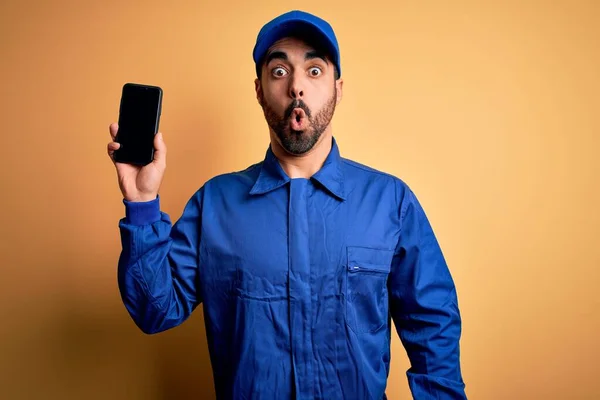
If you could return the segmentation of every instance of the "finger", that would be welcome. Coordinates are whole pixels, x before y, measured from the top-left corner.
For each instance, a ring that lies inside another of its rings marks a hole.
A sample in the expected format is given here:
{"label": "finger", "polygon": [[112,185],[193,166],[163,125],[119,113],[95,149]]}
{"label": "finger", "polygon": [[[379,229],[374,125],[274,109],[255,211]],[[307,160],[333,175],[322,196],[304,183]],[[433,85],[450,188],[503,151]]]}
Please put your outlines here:
{"label": "finger", "polygon": [[155,151],[154,156],[154,162],[164,165],[166,164],[166,155],[167,149],[161,132],[159,132],[155,135],[154,142]]}
{"label": "finger", "polygon": [[116,136],[118,131],[118,124],[116,123],[111,123],[109,127],[109,130],[111,137],[113,141],[116,140]]}
{"label": "finger", "polygon": [[114,161],[114,152],[120,148],[120,143],[114,142],[110,142],[107,146],[107,153],[112,160]]}

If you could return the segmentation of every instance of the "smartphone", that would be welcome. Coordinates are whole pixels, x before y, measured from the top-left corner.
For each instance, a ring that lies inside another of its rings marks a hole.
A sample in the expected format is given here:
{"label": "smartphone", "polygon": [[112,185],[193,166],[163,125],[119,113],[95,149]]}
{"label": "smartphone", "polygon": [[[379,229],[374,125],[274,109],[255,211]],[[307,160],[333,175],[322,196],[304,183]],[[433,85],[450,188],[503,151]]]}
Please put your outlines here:
{"label": "smartphone", "polygon": [[125,83],[122,88],[122,92],[119,111],[118,130],[115,141],[120,143],[120,148],[113,154],[116,162],[133,164],[143,166],[152,162],[154,158],[154,138],[158,131],[162,106],[163,91],[161,87],[134,83]]}

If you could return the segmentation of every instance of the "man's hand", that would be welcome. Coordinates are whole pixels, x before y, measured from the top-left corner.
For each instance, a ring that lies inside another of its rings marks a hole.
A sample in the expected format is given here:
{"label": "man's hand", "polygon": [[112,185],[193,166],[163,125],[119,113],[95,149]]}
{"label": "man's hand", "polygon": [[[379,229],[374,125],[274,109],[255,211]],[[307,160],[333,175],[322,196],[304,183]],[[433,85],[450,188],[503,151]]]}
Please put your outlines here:
{"label": "man's hand", "polygon": [[107,152],[117,171],[119,186],[125,200],[133,202],[141,202],[154,200],[158,194],[166,168],[166,146],[160,132],[155,135],[154,142],[155,153],[153,161],[149,164],[143,167],[114,161],[114,153],[121,145],[115,141],[118,130],[118,123],[113,123],[109,126],[109,130],[112,141],[108,143]]}

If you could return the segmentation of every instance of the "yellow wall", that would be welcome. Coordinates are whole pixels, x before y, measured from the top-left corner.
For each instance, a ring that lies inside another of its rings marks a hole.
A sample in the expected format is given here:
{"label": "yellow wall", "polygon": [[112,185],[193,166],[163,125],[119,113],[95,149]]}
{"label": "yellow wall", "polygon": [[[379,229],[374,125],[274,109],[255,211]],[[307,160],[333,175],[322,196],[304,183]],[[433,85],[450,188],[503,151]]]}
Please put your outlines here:
{"label": "yellow wall", "polygon": [[[333,123],[343,155],[400,176],[414,188],[428,212],[456,279],[464,322],[462,359],[468,394],[474,399],[597,399],[600,325],[598,286],[600,282],[600,201],[598,152],[600,148],[600,2],[564,1],[549,2],[411,1],[367,2],[303,1],[303,8],[321,15],[333,23],[341,42],[345,95]],[[263,158],[268,142],[267,128],[254,94],[251,52],[258,29],[268,19],[296,4],[277,1],[262,2],[150,1],[68,1],[27,2],[4,0],[0,6],[1,147],[0,246],[0,399],[173,399],[209,398],[213,391],[201,311],[178,329],[148,338],[134,327],[119,299],[115,272],[120,245],[117,224],[124,211],[113,168],[105,153],[109,123],[117,119],[121,85],[128,81],[161,85],[165,93],[161,128],[169,148],[168,169],[162,189],[163,210],[178,218],[187,199],[203,182],[215,174],[240,169]],[[389,399],[410,399],[404,372],[408,366],[402,347],[395,336]]]}

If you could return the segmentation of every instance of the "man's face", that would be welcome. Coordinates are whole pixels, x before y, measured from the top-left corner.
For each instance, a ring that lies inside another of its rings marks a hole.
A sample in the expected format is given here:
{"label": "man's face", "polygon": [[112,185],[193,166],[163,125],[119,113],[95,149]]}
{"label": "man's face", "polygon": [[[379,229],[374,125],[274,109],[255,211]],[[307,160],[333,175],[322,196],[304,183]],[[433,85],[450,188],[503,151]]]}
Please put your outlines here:
{"label": "man's face", "polygon": [[295,155],[306,153],[315,145],[323,133],[328,129],[336,107],[341,98],[341,80],[335,80],[335,66],[322,54],[298,39],[286,38],[274,44],[268,52],[262,70],[261,79],[256,81],[257,98],[263,109],[267,123],[279,142],[286,151]]}

